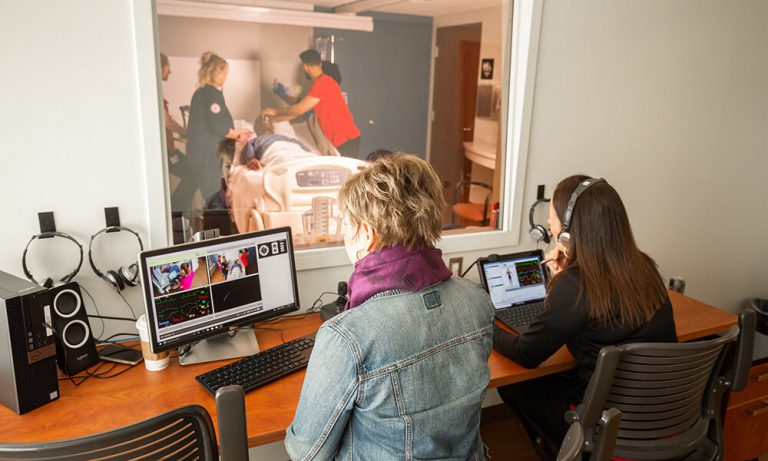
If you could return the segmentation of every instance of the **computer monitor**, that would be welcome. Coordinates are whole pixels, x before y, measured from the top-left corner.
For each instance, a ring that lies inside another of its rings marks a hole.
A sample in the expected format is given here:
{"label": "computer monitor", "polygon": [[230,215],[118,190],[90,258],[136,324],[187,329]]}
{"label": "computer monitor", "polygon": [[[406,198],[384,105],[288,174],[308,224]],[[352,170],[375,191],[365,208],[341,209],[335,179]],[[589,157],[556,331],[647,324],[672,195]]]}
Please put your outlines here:
{"label": "computer monitor", "polygon": [[218,238],[142,252],[139,257],[141,279],[144,295],[151,349],[156,353],[195,343],[193,353],[180,359],[180,363],[193,363],[249,355],[258,352],[258,344],[252,329],[242,329],[238,333],[237,328],[273,318],[299,309],[299,299],[290,227],[262,231]]}

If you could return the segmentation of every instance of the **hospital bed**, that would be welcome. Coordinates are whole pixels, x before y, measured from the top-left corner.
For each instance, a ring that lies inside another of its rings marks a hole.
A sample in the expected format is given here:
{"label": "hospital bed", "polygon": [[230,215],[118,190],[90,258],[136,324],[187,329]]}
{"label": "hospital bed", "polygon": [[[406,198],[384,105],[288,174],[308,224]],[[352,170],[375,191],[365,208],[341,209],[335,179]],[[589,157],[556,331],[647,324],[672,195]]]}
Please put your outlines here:
{"label": "hospital bed", "polygon": [[[261,170],[253,170],[241,165],[233,164],[230,170],[228,182],[232,213],[238,232],[247,232],[290,225],[295,243],[314,243],[325,240],[336,240],[341,238],[341,219],[336,202],[338,190],[348,177],[364,167],[365,161],[339,156],[326,156],[311,152],[294,150],[299,146],[291,146],[287,143],[276,143],[279,154],[266,156]],[[318,218],[324,218],[329,239],[322,236],[317,227]],[[309,235],[305,232],[309,226],[314,226],[314,235]],[[325,216],[318,216],[320,210]],[[322,207],[319,211],[318,204]]]}

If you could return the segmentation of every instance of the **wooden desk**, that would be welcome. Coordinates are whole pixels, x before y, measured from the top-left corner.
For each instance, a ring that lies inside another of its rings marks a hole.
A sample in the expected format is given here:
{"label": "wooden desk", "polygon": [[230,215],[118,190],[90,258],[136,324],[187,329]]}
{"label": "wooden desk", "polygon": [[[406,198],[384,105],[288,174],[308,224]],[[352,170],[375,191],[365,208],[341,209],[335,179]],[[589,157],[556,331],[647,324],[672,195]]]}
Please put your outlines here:
{"label": "wooden desk", "polygon": [[[160,372],[150,372],[140,365],[116,378],[104,380],[92,378],[77,388],[67,380],[60,383],[60,399],[20,417],[7,408],[0,406],[0,439],[4,442],[28,442],[72,438],[117,428],[167,411],[180,406],[198,404],[206,408],[216,422],[215,401],[193,377],[223,364],[227,361],[181,366],[172,358],[170,367]],[[246,409],[250,447],[281,440],[295,413],[305,372],[298,372],[246,394]],[[738,321],[736,316],[676,293],[670,293],[680,341],[687,341],[723,331]],[[537,369],[528,370],[506,359],[494,351],[490,359],[491,377],[490,388],[570,369],[573,365],[573,359],[565,349],[561,349]],[[257,334],[262,348],[272,347],[282,342],[278,329],[282,329],[286,341],[315,331],[321,323],[318,313],[299,320],[288,320],[265,325],[266,329],[258,329]]]}

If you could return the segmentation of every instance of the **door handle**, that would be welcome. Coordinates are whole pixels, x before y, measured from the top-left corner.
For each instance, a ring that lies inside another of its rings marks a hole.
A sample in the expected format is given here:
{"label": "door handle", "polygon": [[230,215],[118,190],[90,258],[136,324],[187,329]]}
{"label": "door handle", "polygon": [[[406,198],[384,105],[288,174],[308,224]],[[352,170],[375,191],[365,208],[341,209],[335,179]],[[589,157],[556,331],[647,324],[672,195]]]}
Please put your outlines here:
{"label": "door handle", "polygon": [[470,127],[464,127],[463,130],[464,132],[468,132],[472,131],[472,128]]}

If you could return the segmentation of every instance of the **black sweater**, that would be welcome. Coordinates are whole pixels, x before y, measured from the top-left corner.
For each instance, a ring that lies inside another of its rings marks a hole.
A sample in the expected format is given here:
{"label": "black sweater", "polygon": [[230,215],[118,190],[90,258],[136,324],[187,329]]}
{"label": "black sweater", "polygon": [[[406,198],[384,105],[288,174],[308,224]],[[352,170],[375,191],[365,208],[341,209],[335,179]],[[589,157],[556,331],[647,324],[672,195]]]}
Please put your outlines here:
{"label": "black sweater", "polygon": [[602,324],[588,317],[589,302],[585,295],[577,302],[579,290],[579,274],[577,269],[569,269],[557,278],[548,295],[548,308],[530,327],[522,336],[513,335],[497,327],[494,336],[494,347],[503,355],[527,368],[534,368],[553,354],[565,344],[575,360],[575,373],[581,378],[588,382],[594,370],[598,353],[603,346],[640,342],[677,342],[672,308],[668,296],[650,321],[636,328],[621,327],[614,324]]}

